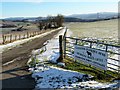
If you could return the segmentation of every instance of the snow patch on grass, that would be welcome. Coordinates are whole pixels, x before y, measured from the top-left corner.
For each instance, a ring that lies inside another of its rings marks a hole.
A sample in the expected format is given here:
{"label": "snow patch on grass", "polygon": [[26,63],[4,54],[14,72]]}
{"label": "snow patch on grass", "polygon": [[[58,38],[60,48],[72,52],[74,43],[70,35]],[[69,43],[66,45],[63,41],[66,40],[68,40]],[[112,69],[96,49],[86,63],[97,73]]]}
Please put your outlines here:
{"label": "snow patch on grass", "polygon": [[70,88],[74,88],[78,89],[87,88],[97,89],[106,88],[113,88],[117,87],[117,83],[113,83],[109,84],[105,83],[100,83],[96,81],[92,81],[88,79],[91,77],[92,77],[92,76],[81,73],[75,71],[67,70],[64,69],[51,66],[39,66],[35,68],[31,68],[28,70],[31,70],[33,72],[32,77],[35,78],[37,85],[35,86],[36,90],[38,90],[42,88],[66,88],[66,89]]}
{"label": "snow patch on grass", "polygon": [[[36,50],[35,50],[32,52],[35,57],[35,59],[37,59],[40,63],[35,65],[37,66],[34,68],[29,68],[29,70],[33,73],[32,76],[36,80],[36,84],[35,89],[38,90],[42,89],[43,88],[49,89],[49,88],[53,89],[54,88],[63,88],[65,89],[74,88],[78,90],[79,89],[84,89],[82,88],[86,89],[89,88],[93,89],[110,88],[115,88],[117,87],[117,83],[110,83],[112,84],[106,83],[100,83],[96,81],[91,80],[91,77],[94,77],[92,76],[81,73],[75,71],[67,70],[64,69],[51,66],[47,66],[43,63],[46,61],[49,61],[55,63],[56,63],[58,58],[59,58],[59,35],[64,35],[65,29],[64,29],[60,31],[59,34],[56,35],[53,39],[49,40],[48,41],[47,45],[44,47],[46,47],[46,51],[45,51],[41,53],[40,54],[40,49]],[[58,63],[58,65],[64,65],[64,63]]]}

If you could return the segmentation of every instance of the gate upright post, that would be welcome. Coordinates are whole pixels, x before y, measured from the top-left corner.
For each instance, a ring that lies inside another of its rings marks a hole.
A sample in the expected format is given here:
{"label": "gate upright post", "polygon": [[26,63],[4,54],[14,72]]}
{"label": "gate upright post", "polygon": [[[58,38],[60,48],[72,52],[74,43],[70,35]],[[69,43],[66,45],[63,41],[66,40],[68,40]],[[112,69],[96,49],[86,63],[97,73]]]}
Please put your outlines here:
{"label": "gate upright post", "polygon": [[66,56],[66,37],[62,38],[64,39],[64,59]]}
{"label": "gate upright post", "polygon": [[60,35],[59,38],[59,52],[60,56],[58,60],[56,61],[59,62],[63,62],[63,55],[62,42],[62,35]]}
{"label": "gate upright post", "polygon": [[64,46],[64,58],[66,58],[66,39],[67,27],[64,29],[66,29],[63,37],[64,44],[63,48]]}
{"label": "gate upright post", "polygon": [[[78,43],[78,39],[75,39],[75,45],[79,44]],[[74,61],[77,62],[75,58],[75,53],[74,56]],[[75,48],[74,46],[74,50],[75,52]]]}

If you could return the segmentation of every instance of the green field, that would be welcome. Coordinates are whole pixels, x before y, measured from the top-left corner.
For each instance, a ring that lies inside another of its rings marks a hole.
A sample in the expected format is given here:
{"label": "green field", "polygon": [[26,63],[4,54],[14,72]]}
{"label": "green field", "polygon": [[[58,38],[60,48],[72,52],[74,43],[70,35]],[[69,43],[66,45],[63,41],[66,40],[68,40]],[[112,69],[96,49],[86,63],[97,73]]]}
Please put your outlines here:
{"label": "green field", "polygon": [[101,21],[93,22],[75,22],[65,23],[63,24],[67,27],[73,32],[72,36],[75,37],[81,37],[79,38],[88,37],[96,38],[94,37],[99,38],[106,38],[110,40],[110,41],[114,40],[112,41],[117,41],[118,39],[118,20],[116,19],[112,20]]}

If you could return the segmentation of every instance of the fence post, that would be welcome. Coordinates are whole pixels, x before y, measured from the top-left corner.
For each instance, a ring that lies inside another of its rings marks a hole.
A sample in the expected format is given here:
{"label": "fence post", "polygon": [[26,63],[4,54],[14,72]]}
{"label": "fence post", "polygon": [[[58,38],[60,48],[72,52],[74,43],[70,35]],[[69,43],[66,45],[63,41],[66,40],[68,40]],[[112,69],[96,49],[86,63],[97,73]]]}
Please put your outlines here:
{"label": "fence post", "polygon": [[32,38],[34,36],[34,32],[32,32]]}
{"label": "fence post", "polygon": [[59,62],[63,62],[63,55],[62,42],[62,35],[60,35],[59,38],[59,52],[60,56],[58,60],[56,61]]}
{"label": "fence post", "polygon": [[[105,49],[106,53],[108,49],[108,45],[106,45],[106,51]],[[104,74],[106,75],[106,70],[104,70]]]}
{"label": "fence post", "polygon": [[38,32],[37,30],[37,34],[38,36]]}
{"label": "fence post", "polygon": [[[75,39],[75,45],[79,44],[78,43],[78,39]],[[74,56],[74,61],[77,62],[75,58],[75,53]],[[74,54],[75,52],[75,46],[74,48]]]}
{"label": "fence post", "polygon": [[20,33],[19,36],[19,41],[21,37],[20,38]]}
{"label": "fence post", "polygon": [[33,37],[34,35],[34,30],[33,32]]}
{"label": "fence post", "polygon": [[[90,42],[90,48],[92,48],[92,42]],[[91,65],[89,64],[90,69],[91,67]]]}
{"label": "fence post", "polygon": [[38,36],[38,32],[37,30],[37,34]]}
{"label": "fence post", "polygon": [[108,49],[108,45],[106,45],[106,51],[105,49],[106,53]]}
{"label": "fence post", "polygon": [[15,35],[15,42],[17,39],[17,35]]}
{"label": "fence post", "polygon": [[76,44],[77,46],[78,41],[76,38],[75,46]]}
{"label": "fence post", "polygon": [[2,36],[3,40],[3,44],[5,44],[5,40],[4,33]]}
{"label": "fence post", "polygon": [[23,36],[23,39],[25,39],[25,33]]}
{"label": "fence post", "polygon": [[29,37],[31,37],[31,31],[29,34]]}
{"label": "fence post", "polygon": [[90,48],[92,48],[92,42],[90,42]]}
{"label": "fence post", "polygon": [[64,46],[64,58],[66,58],[66,39],[67,27],[65,31],[63,38],[64,44],[63,48]]}
{"label": "fence post", "polygon": [[29,33],[27,31],[27,38],[29,38]]}
{"label": "fence post", "polygon": [[10,33],[10,42],[12,42],[12,35]]}
{"label": "fence post", "polygon": [[33,31],[33,38],[35,34]]}

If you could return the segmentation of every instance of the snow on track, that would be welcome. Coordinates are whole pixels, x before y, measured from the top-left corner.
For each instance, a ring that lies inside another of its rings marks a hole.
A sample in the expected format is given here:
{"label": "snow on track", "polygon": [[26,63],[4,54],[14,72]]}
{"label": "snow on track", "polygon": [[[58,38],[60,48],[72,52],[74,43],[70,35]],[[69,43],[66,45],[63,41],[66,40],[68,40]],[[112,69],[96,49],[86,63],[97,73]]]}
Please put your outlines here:
{"label": "snow on track", "polygon": [[[66,29],[65,28],[60,31],[59,32],[57,35],[55,35],[52,39],[45,42],[46,46],[43,47],[47,49],[42,53],[40,54],[41,49],[43,49],[43,48],[35,50],[32,52],[33,56],[35,56],[36,59],[40,61],[38,62],[48,61],[52,61],[50,62],[56,63],[56,61],[59,57],[59,35],[64,35],[64,33]],[[27,62],[29,62],[33,59],[31,59]]]}

